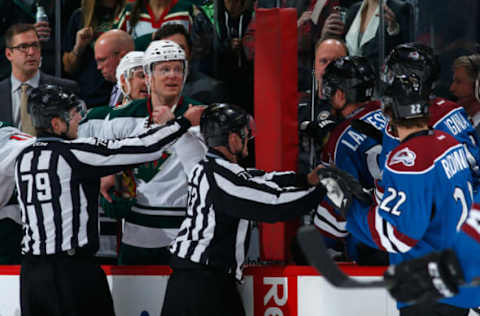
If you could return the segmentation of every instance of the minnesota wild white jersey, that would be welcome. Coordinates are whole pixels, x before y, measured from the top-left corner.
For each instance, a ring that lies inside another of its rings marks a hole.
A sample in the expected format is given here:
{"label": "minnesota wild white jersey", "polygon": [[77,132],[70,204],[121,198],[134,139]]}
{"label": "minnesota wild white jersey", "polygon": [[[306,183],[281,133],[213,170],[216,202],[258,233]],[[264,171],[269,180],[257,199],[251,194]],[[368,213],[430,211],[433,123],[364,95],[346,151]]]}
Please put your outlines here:
{"label": "minnesota wild white jersey", "polygon": [[[132,169],[131,172],[135,181],[135,186],[132,190],[136,197],[137,202],[132,208],[129,214],[125,219],[122,242],[131,246],[147,248],[157,248],[167,246],[174,239],[186,213],[187,185],[187,177],[174,146],[165,147],[162,157],[158,160],[143,164]],[[143,99],[134,101],[123,107],[113,109],[103,129],[105,139],[115,139],[137,135],[151,124],[150,116],[151,108],[149,100]],[[181,98],[174,111],[175,116],[181,116],[187,109],[189,104],[201,104],[188,98]]]}

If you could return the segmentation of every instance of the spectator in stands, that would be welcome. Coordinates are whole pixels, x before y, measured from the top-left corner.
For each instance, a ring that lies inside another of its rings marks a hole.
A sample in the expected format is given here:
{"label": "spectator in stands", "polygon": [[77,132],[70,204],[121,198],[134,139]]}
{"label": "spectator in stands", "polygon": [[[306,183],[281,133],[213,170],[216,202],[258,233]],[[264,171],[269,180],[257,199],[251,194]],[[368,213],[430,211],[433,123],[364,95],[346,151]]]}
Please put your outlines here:
{"label": "spectator in stands", "polygon": [[75,92],[78,88],[76,83],[70,80],[62,79],[45,74],[39,70],[41,59],[41,46],[39,38],[34,25],[28,24],[14,24],[5,32],[6,56],[11,65],[12,70],[10,77],[5,79],[0,82],[0,97],[3,102],[0,112],[0,120],[11,123],[15,126],[19,127],[22,131],[35,136],[35,131],[32,124],[30,116],[27,111],[27,98],[30,90],[42,84],[53,84],[63,86]]}
{"label": "spectator in stands", "polygon": [[463,56],[459,57],[454,61],[453,68],[454,73],[452,83],[449,90],[454,94],[457,99],[457,103],[463,106],[470,117],[475,128],[479,127],[480,119],[480,103],[475,96],[476,81],[480,74],[480,55]]}
{"label": "spectator in stands", "polygon": [[[322,36],[338,36],[345,39],[350,55],[367,57],[374,67],[378,67],[378,62],[379,14],[378,0],[363,0],[352,5],[349,9],[346,15],[346,23],[343,23],[339,12],[332,12],[325,22],[322,32]],[[385,0],[385,23],[386,27],[385,38],[385,52],[390,52],[396,45],[414,40],[410,38],[412,13],[410,4],[397,0]]]}
{"label": "spectator in stands", "polygon": [[144,51],[152,40],[152,34],[161,27],[166,24],[174,23],[183,25],[190,32],[192,25],[193,7],[191,2],[182,0],[135,0],[134,3],[128,3],[124,10],[120,14],[116,22],[116,27],[129,33],[135,39],[135,49],[139,51]]}
{"label": "spectator in stands", "polygon": [[192,55],[193,71],[199,70],[226,83],[231,102],[241,106],[249,112],[253,114],[253,61],[246,59],[243,43],[245,33],[254,13],[252,0],[222,0],[199,7],[201,11],[194,17],[192,36]]}
{"label": "spectator in stands", "polygon": [[[129,188],[130,195],[136,198],[122,201],[120,199],[112,200],[107,193],[108,187],[104,186],[102,205],[104,209],[117,207],[120,202],[123,207],[128,207],[119,255],[119,264],[168,264],[170,254],[167,247],[176,235],[179,227],[185,215],[187,191],[186,175],[176,150],[173,146],[168,146],[160,160],[138,166],[132,172],[136,184]],[[177,43],[168,40],[152,41],[144,56],[144,68],[149,89],[149,95],[146,99],[136,100],[123,107],[110,112],[110,116],[104,124],[104,139],[116,139],[137,135],[153,124],[163,124],[171,118],[181,116],[191,104],[201,104],[196,101],[181,95],[186,73],[187,65],[185,53]]]}
{"label": "spectator in stands", "polygon": [[[30,24],[34,24],[42,45],[42,55],[43,55],[41,68],[43,72],[54,75],[54,44],[52,32],[54,20],[53,17],[54,1],[47,0],[29,1],[25,0],[9,1],[5,0],[0,2],[0,80],[4,79],[10,75],[11,69],[10,64],[5,55],[6,48],[4,39],[7,29],[14,24],[23,23]],[[35,23],[36,5],[37,2],[45,8],[50,19],[50,22],[43,22]]]}
{"label": "spectator in stands", "polygon": [[103,33],[97,40],[94,47],[95,53],[95,59],[97,63],[97,69],[101,71],[104,79],[115,84],[110,94],[108,105],[114,108],[123,98],[121,91],[116,84],[116,70],[121,58],[129,52],[134,50],[134,42],[132,38],[129,34],[121,30],[115,29]]}
{"label": "spectator in stands", "polygon": [[[225,84],[199,71],[192,70],[191,63],[189,63],[189,69],[187,78],[182,94],[191,98],[201,101],[206,104],[225,102],[228,100]],[[190,36],[182,25],[176,24],[167,24],[154,33],[153,40],[171,40],[177,43],[185,52],[188,62],[191,58],[191,45],[192,45]]]}
{"label": "spectator in stands", "polygon": [[304,91],[311,88],[311,72],[312,62],[314,58],[315,50],[315,43],[320,39],[323,26],[329,14],[333,11],[335,7],[340,5],[340,0],[328,0],[324,1],[312,0],[309,4],[307,10],[303,12],[297,21],[298,35],[298,47],[299,91]]}
{"label": "spectator in stands", "polygon": [[64,39],[63,54],[63,64],[65,72],[73,79],[79,83],[80,87],[79,95],[86,103],[89,108],[101,105],[107,105],[112,88],[112,84],[104,79],[101,73],[97,70],[97,66],[94,56],[94,44],[96,39],[103,33],[111,29],[113,25],[114,18],[124,6],[124,0],[82,0],[82,7],[76,10],[71,16]]}

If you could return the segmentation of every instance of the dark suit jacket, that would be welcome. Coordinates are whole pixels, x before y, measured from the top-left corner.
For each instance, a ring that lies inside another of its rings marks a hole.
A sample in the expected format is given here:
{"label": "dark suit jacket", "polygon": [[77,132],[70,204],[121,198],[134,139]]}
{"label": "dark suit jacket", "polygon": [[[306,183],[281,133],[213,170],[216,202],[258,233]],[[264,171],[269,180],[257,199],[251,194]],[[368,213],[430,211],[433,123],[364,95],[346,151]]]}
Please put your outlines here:
{"label": "dark suit jacket", "polygon": [[[8,122],[13,124],[12,102],[11,93],[12,86],[11,85],[11,79],[9,75],[8,77],[0,82],[0,100],[2,100],[0,107],[0,121]],[[75,93],[78,93],[79,88],[77,83],[74,81],[51,76],[41,72],[40,77],[39,84],[51,84],[61,86],[70,90]]]}
{"label": "dark suit jacket", "polygon": [[[388,35],[387,31],[385,31],[385,57],[396,45],[413,41],[413,8],[409,3],[398,0],[387,0],[386,3],[391,10],[395,13],[396,19],[400,26],[400,30],[399,34],[392,36]],[[376,36],[362,46],[362,55],[368,58],[373,66],[377,67],[378,63],[376,59],[378,59],[378,41],[379,33],[377,28]],[[362,3],[361,1],[352,5],[348,10],[345,28],[348,32],[357,13]]]}

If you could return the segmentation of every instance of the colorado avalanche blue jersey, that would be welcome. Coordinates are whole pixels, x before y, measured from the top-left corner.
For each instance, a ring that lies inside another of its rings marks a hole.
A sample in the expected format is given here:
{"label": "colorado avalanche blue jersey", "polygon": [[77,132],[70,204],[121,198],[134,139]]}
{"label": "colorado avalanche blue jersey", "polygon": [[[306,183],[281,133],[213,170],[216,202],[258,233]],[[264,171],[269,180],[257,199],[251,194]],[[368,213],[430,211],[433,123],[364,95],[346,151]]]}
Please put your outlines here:
{"label": "colorado avalanche blue jersey", "polygon": [[[466,145],[469,155],[468,159],[472,167],[480,165],[480,148],[478,145],[478,137],[474,128],[469,121],[468,116],[464,108],[460,105],[451,101],[441,98],[436,98],[430,101],[429,110],[430,117],[429,122],[429,127],[434,129],[443,131],[453,136],[461,143]],[[383,145],[382,152],[379,158],[380,166],[384,166],[387,154],[394,149],[399,143],[398,139],[392,134],[390,124],[387,124],[387,126],[383,131]]]}
{"label": "colorado avalanche blue jersey", "polygon": [[[472,201],[472,177],[465,148],[452,136],[439,130],[429,130],[416,133],[405,140],[389,154],[383,173],[383,177],[375,191],[375,203],[370,206],[362,205],[358,202],[354,202],[347,216],[347,230],[364,243],[390,253],[390,263],[394,264],[424,255],[432,251],[452,247],[457,232],[467,217]],[[455,298],[447,300],[449,304],[459,305]]]}
{"label": "colorado avalanche blue jersey", "polygon": [[363,186],[367,188],[372,188],[374,184],[374,179],[379,178],[380,170],[377,158],[383,147],[374,139],[363,134],[352,128],[351,122],[356,119],[364,121],[372,125],[379,130],[384,131],[386,124],[386,120],[381,110],[380,103],[375,100],[358,109],[343,122],[336,127],[332,132],[322,154],[322,160],[331,164],[333,164],[339,168],[348,172],[358,179]]}

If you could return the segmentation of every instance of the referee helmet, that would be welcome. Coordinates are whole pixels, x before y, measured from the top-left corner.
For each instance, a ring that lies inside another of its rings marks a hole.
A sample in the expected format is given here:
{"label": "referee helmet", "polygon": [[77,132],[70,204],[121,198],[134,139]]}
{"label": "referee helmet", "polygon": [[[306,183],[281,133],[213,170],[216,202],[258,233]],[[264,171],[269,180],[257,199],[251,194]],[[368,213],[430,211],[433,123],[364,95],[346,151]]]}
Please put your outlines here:
{"label": "referee helmet", "polygon": [[85,103],[74,94],[63,88],[55,85],[48,85],[46,84],[32,89],[28,99],[28,111],[31,116],[32,122],[34,127],[40,129],[47,129],[51,127],[51,119],[57,117],[63,119],[69,126],[70,118],[70,110],[75,107],[82,117],[85,115],[86,111]]}
{"label": "referee helmet", "polygon": [[253,138],[255,131],[255,124],[253,118],[243,109],[236,105],[224,103],[214,103],[207,107],[202,114],[200,121],[200,130],[206,142],[209,147],[222,146],[228,146],[228,138],[230,133],[237,133],[243,141]]}

